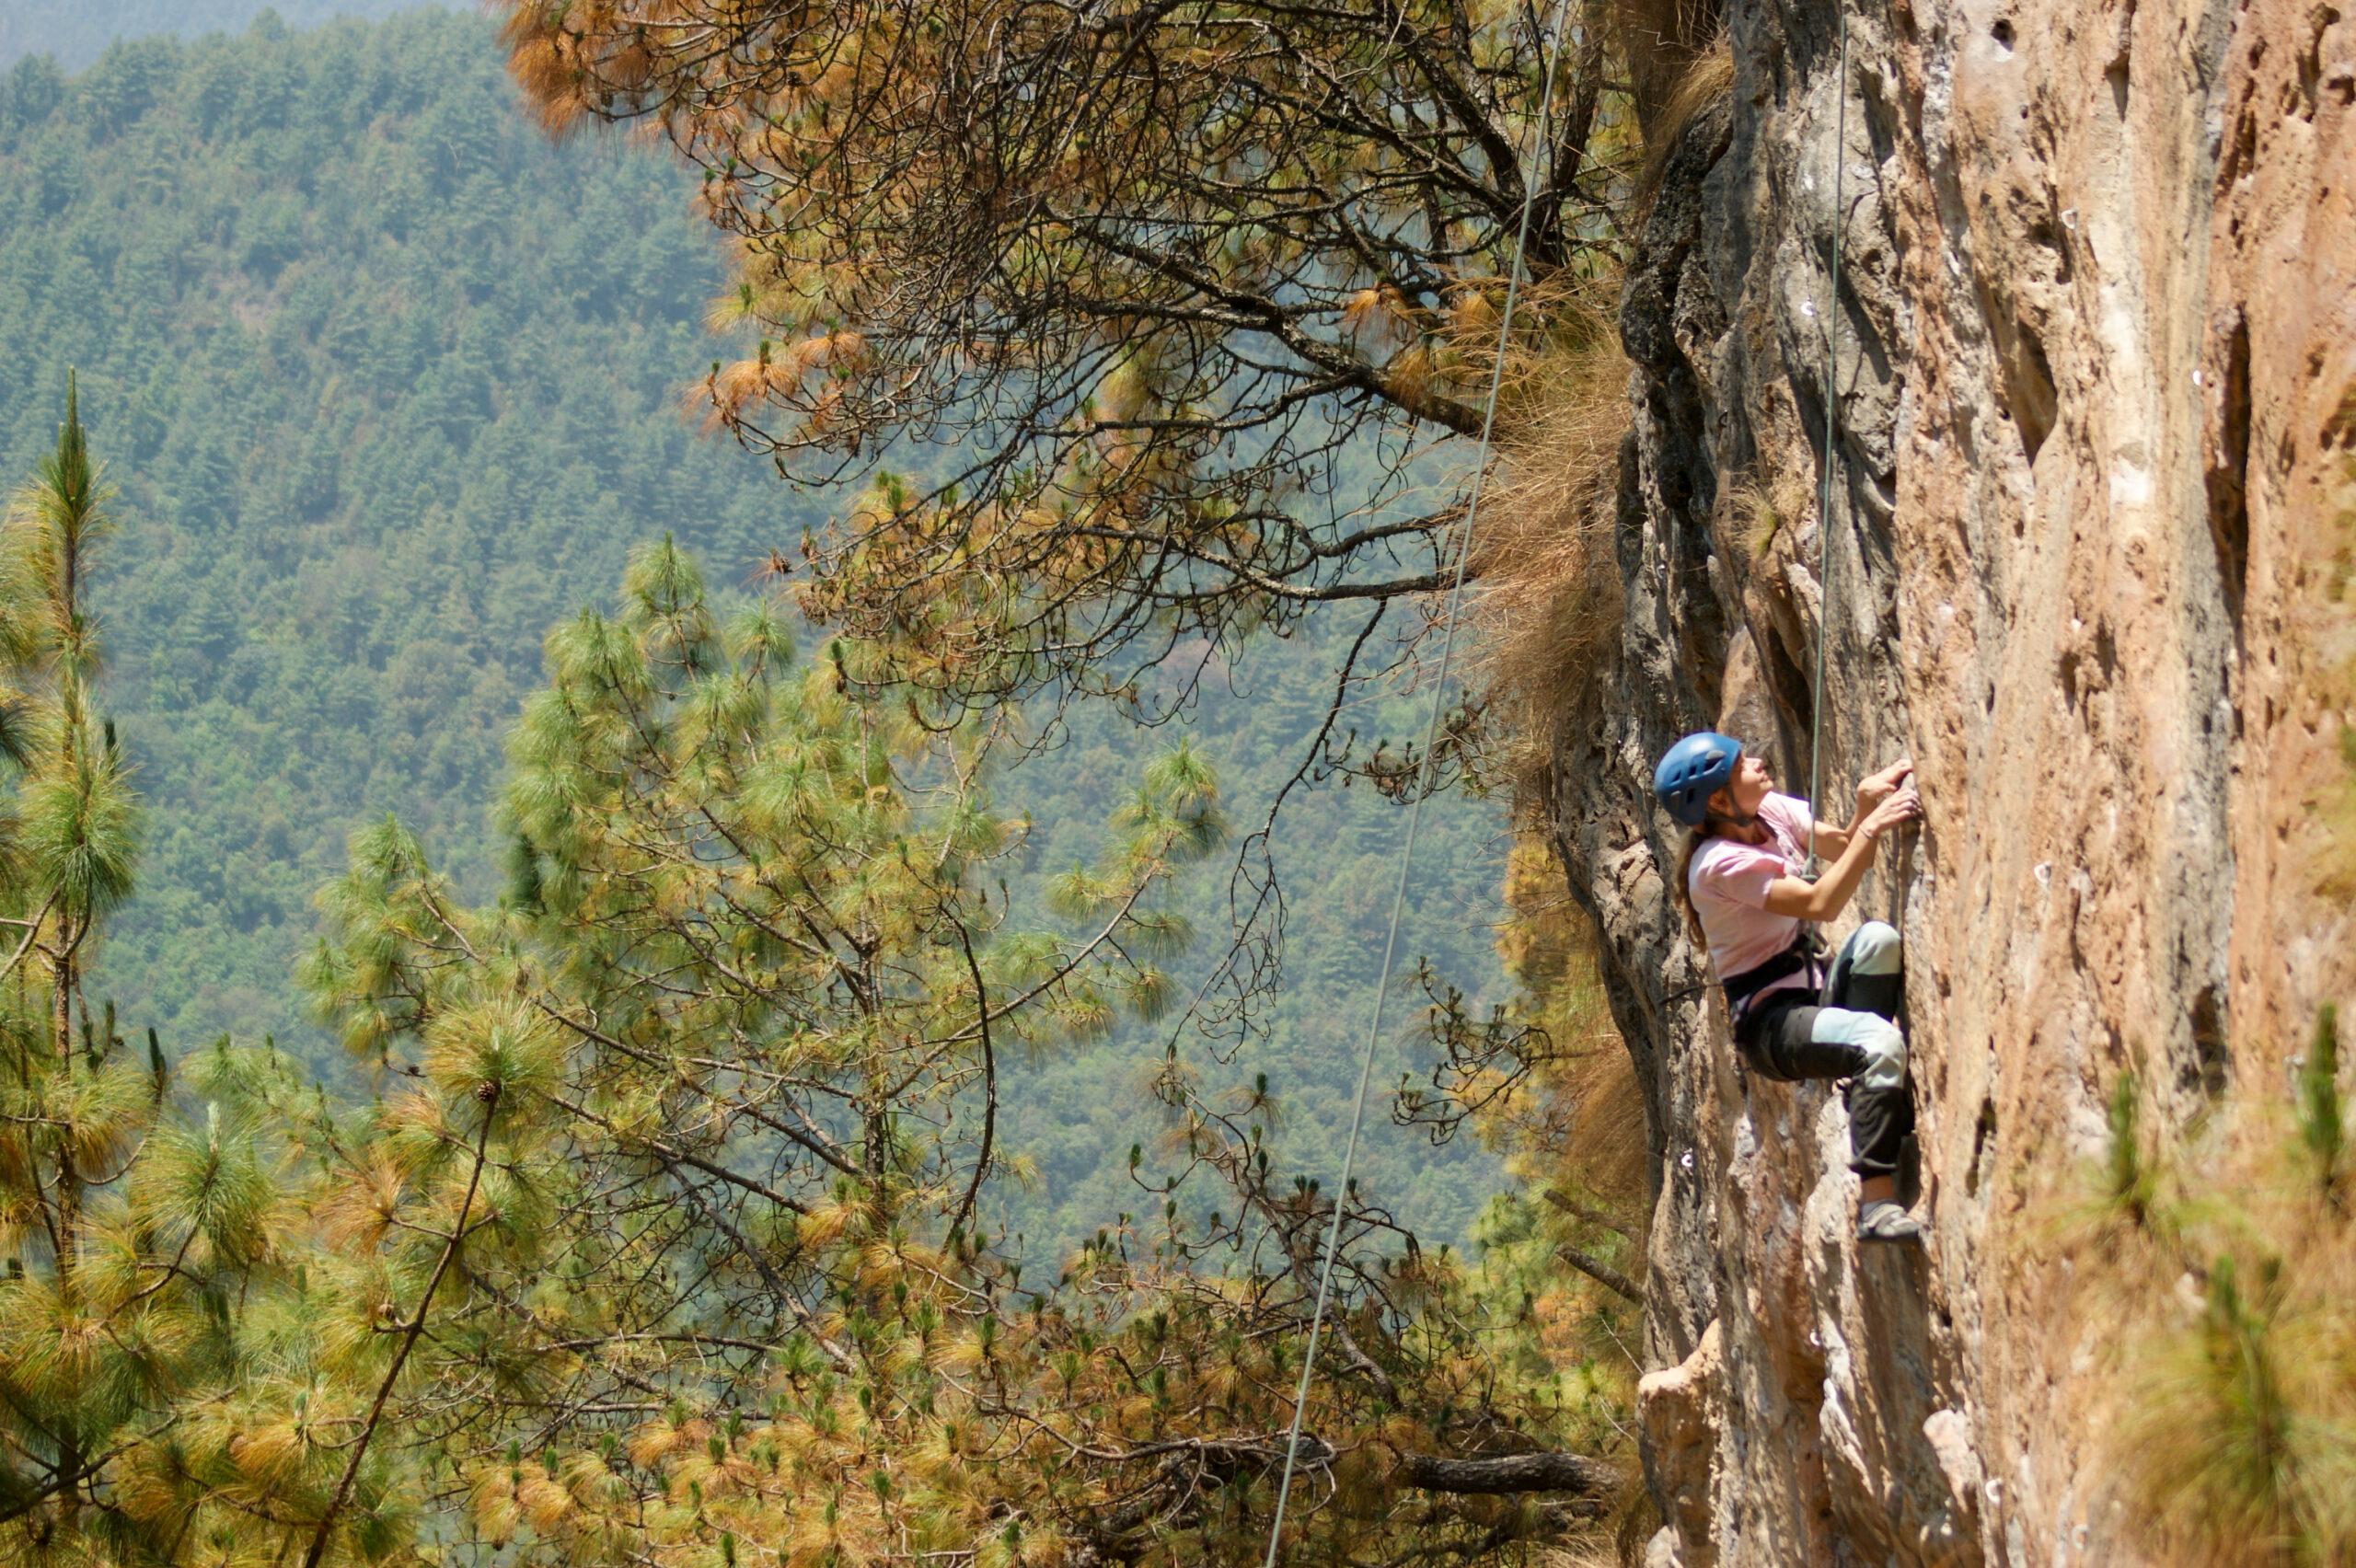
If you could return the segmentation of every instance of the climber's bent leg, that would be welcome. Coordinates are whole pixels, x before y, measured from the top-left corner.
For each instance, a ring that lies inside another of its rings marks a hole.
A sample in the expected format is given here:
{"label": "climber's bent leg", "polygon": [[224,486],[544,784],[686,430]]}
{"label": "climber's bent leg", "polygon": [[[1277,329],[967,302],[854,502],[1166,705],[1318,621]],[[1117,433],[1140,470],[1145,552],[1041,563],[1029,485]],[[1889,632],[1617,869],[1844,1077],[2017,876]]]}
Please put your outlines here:
{"label": "climber's bent leg", "polygon": [[1763,999],[1757,1029],[1748,1029],[1747,1056],[1768,1076],[1783,1079],[1849,1079],[1846,1100],[1852,1121],[1852,1169],[1863,1179],[1894,1173],[1900,1145],[1914,1122],[1906,1075],[1906,1041],[1897,1023],[1878,1014],[1846,1008],[1773,1005],[1779,997]]}
{"label": "climber's bent leg", "polygon": [[1836,1043],[1854,1053],[1845,1098],[1851,1119],[1852,1169],[1862,1178],[1894,1174],[1903,1138],[1913,1126],[1911,1099],[1906,1077],[1907,1054],[1904,1036],[1895,1023],[1878,1014],[1839,1008],[1824,1008],[1818,1009],[1812,1030],[1818,1043]]}
{"label": "climber's bent leg", "polygon": [[[1834,962],[1821,999],[1825,1006],[1870,1013],[1897,1024],[1905,1000],[1901,940],[1897,930],[1885,923],[1868,921],[1847,940]],[[1913,1107],[1903,1078],[1903,1036],[1897,1041],[1897,1088],[1885,1093],[1880,1084],[1853,1079],[1849,1096],[1856,1168],[1868,1181],[1877,1167],[1897,1177],[1896,1167],[1908,1159],[1905,1144],[1913,1128]],[[1887,1063],[1879,1073],[1866,1076],[1878,1079],[1889,1076]]]}

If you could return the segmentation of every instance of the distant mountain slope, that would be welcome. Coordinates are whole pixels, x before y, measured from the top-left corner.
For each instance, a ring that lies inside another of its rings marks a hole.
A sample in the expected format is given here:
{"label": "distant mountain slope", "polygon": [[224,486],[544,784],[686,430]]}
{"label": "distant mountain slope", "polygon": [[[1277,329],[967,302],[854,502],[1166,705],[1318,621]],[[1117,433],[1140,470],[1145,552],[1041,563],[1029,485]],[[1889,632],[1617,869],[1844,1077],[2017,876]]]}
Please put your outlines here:
{"label": "distant mountain slope", "polygon": [[[1163,1124],[1143,1082],[1172,1034],[1206,1085],[1242,1087],[1265,1071],[1284,1109],[1276,1151],[1282,1169],[1331,1184],[1339,1170],[1396,877],[1404,812],[1367,789],[1328,784],[1288,801],[1275,840],[1277,867],[1288,894],[1283,983],[1270,1004],[1267,1034],[1225,1061],[1170,1019],[1028,1066],[1009,1113],[1011,1143],[1035,1162],[1039,1180],[1026,1195],[1009,1194],[1005,1217],[1033,1239],[1068,1244],[1121,1212],[1154,1211],[1161,1202],[1132,1178],[1126,1159],[1132,1142],[1144,1145],[1151,1179],[1172,1156],[1156,1146]],[[1355,626],[1344,609],[1288,643],[1255,643],[1230,682],[1214,682],[1193,729],[1218,767],[1238,836],[1258,826],[1326,709],[1332,668]],[[1499,910],[1505,817],[1498,804],[1449,797],[1427,809],[1402,930],[1401,971],[1428,955],[1438,973],[1485,1001],[1501,999],[1491,928]],[[1423,1083],[1428,1055],[1415,1032],[1418,996],[1403,984],[1391,1004],[1357,1167],[1361,1182],[1428,1240],[1461,1240],[1487,1196],[1504,1185],[1497,1161],[1471,1135],[1435,1149],[1421,1131],[1392,1126],[1385,1095],[1405,1072]],[[1162,736],[1142,737],[1105,712],[1079,715],[1070,744],[1003,785],[1007,803],[1034,813],[1036,870],[1053,872],[1091,858],[1103,841],[1103,816]],[[1200,935],[1195,951],[1172,966],[1176,995],[1192,996],[1229,932],[1227,860],[1214,860],[1190,886],[1184,907]],[[1407,736],[1421,729],[1426,696],[1394,689],[1357,698],[1345,720],[1369,735]]]}
{"label": "distant mountain slope", "polygon": [[605,140],[557,148],[516,119],[483,21],[426,12],[379,24],[116,45],[78,79],[24,60],[0,87],[0,467],[14,481],[53,430],[66,366],[80,366],[87,415],[124,495],[101,596],[116,666],[110,689],[157,812],[141,901],[106,963],[111,981],[175,1034],[299,1030],[287,964],[312,931],[309,894],[340,861],[348,828],[397,808],[478,891],[489,891],[494,859],[486,813],[502,765],[500,733],[537,672],[546,627],[612,584],[630,539],[675,529],[727,581],[798,513],[766,469],[697,437],[676,411],[674,388],[703,351],[697,317],[717,277],[710,241],[687,214],[687,182],[659,160]]}
{"label": "distant mountain slope", "polygon": [[171,35],[191,41],[214,32],[242,32],[258,18],[273,17],[281,27],[298,29],[312,28],[337,17],[382,17],[418,8],[417,0],[278,0],[274,6],[263,0],[102,0],[68,6],[56,0],[0,0],[0,66],[29,55],[51,54],[67,70],[77,70],[95,62],[110,41]]}

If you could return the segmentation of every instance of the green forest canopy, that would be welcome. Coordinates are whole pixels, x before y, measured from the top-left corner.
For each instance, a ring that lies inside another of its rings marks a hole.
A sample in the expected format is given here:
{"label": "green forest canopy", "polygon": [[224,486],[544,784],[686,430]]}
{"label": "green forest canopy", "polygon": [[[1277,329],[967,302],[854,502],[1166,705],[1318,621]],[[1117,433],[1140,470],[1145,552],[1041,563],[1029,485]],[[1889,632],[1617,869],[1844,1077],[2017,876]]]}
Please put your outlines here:
{"label": "green forest canopy", "polygon": [[65,6],[50,0],[0,0],[0,67],[27,55],[51,54],[69,71],[91,64],[113,40],[172,35],[191,40],[214,31],[239,32],[266,15],[289,27],[308,29],[338,17],[381,17],[416,7],[412,0],[101,0]]}
{"label": "green forest canopy", "polygon": [[[677,386],[711,356],[697,319],[720,274],[679,170],[608,139],[553,146],[518,116],[485,23],[430,12],[293,34],[269,17],[237,38],[119,42],[75,78],[43,58],[19,61],[0,88],[0,455],[16,474],[52,439],[66,365],[79,365],[93,437],[123,490],[124,533],[98,591],[114,660],[110,692],[153,812],[139,899],[121,917],[103,973],[132,1026],[156,1021],[177,1050],[220,1031],[275,1035],[322,1067],[333,1052],[302,1014],[287,973],[316,935],[312,892],[342,868],[348,835],[394,811],[472,897],[494,894],[504,841],[492,814],[505,730],[538,675],[541,636],[578,605],[607,596],[630,544],[669,532],[728,587],[823,514],[826,498],[794,494],[760,465],[696,436],[676,411]],[[1399,823],[1369,792],[1326,789],[1290,806],[1280,851],[1296,881],[1289,975],[1268,1043],[1213,1074],[1269,1072],[1289,1112],[1283,1156],[1309,1174],[1334,1169]],[[1125,1154],[1152,1125],[1138,1075],[1161,1038],[1136,1029],[1023,1073],[1010,1130],[1041,1177],[1010,1217],[1057,1245],[1134,1202]],[[1265,646],[1204,702],[1194,724],[1239,823],[1256,822],[1321,709],[1336,628],[1313,627],[1293,642]],[[1033,876],[1094,856],[1108,804],[1166,739],[1083,714],[1067,748],[998,786],[1000,805],[1034,813]],[[1453,805],[1428,828],[1406,945],[1478,991],[1496,985],[1485,933],[1497,886],[1498,814]],[[1485,1156],[1380,1128],[1367,1179],[1426,1234],[1460,1235],[1496,1176]],[[1368,734],[1408,732],[1412,702],[1390,695],[1350,715]],[[1224,880],[1211,868],[1190,895],[1207,946],[1218,936]]]}

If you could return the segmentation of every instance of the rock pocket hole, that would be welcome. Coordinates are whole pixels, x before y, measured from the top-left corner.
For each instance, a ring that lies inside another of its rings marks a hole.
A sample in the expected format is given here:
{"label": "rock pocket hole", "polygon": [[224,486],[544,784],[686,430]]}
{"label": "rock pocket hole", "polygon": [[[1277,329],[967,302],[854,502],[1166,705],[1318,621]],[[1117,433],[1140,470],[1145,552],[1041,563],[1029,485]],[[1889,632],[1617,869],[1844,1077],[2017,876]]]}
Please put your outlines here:
{"label": "rock pocket hole", "polygon": [[2015,40],[2015,33],[2014,26],[2009,19],[1999,19],[1992,29],[1992,37],[2008,54],[2014,51]]}
{"label": "rock pocket hole", "polygon": [[1990,1156],[1990,1148],[1997,1128],[1997,1111],[1992,1098],[1984,1096],[1976,1120],[1972,1155],[1965,1174],[1966,1195],[1977,1197],[1982,1183],[1984,1162]]}
{"label": "rock pocket hole", "polygon": [[2027,230],[2028,238],[2053,257],[2053,282],[2065,283],[2072,280],[2072,267],[2068,244],[2064,236],[2064,226],[2047,214],[2033,221]]}
{"label": "rock pocket hole", "polygon": [[2225,1090],[2230,1079],[2230,1056],[2222,1009],[2215,986],[2204,986],[2194,997],[2191,1011],[2193,1058],[2179,1076],[2180,1085],[2187,1090],[2197,1089],[2212,1101]]}
{"label": "rock pocket hole", "polygon": [[2251,436],[2251,374],[2249,335],[2246,320],[2237,316],[2224,343],[2223,375],[2214,393],[2217,415],[2211,427],[2212,436],[2206,474],[2210,525],[2221,587],[2236,636],[2241,628],[2248,549],[2246,478]]}
{"label": "rock pocket hole", "polygon": [[2027,461],[2032,464],[2058,419],[2058,396],[2051,368],[2039,339],[2027,324],[2015,319],[2012,350],[2005,362],[2010,406]]}

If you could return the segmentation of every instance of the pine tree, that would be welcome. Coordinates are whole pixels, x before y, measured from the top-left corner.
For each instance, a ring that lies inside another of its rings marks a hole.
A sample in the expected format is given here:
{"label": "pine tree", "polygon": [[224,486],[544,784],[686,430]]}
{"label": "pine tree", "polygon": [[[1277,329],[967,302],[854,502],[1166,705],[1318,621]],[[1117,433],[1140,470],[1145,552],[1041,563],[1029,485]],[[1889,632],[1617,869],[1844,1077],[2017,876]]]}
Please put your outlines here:
{"label": "pine tree", "polygon": [[[1246,1561],[1265,1538],[1331,1195],[1271,1173],[1272,1103],[1207,1104],[1173,1061],[1141,1106],[1189,1172],[1216,1186],[1221,1215],[1191,1218],[1133,1150],[1140,1202],[1060,1266],[1020,1258],[984,1225],[976,1196],[1008,1160],[997,1131],[1004,1073],[1030,1055],[1169,1003],[1157,961],[1186,938],[1162,904],[1171,880],[1224,837],[1215,778],[1184,747],[1153,764],[1114,814],[1110,853],[1053,883],[1062,931],[1012,932],[989,869],[1021,848],[1020,825],[993,811],[982,770],[990,722],[874,697],[862,646],[838,641],[797,663],[772,606],[720,624],[691,563],[666,540],[634,556],[618,618],[585,613],[549,638],[549,685],[529,702],[513,742],[513,886],[494,908],[464,907],[397,822],[367,833],[323,903],[332,927],[308,974],[324,1015],[398,1092],[314,1145],[322,1175],[320,1292],[343,1302],[357,1376],[315,1392],[310,1430],[341,1467],[301,1548],[306,1564],[374,1545],[406,1509],[461,1512],[476,1546],[546,1561],[835,1563],[935,1552],[975,1563]],[[1554,1412],[1493,1354],[1498,1332],[1445,1257],[1373,1253],[1398,1228],[1352,1193],[1347,1241],[1304,1443],[1312,1488],[1344,1501],[1295,1516],[1299,1558],[1323,1560],[1410,1536],[1436,1561],[1480,1559],[1564,1520],[1504,1493],[1502,1460],[1591,1496],[1617,1483],[1609,1466],[1538,1450]]]}
{"label": "pine tree", "polygon": [[267,1283],[285,1218],[275,1173],[281,1149],[260,1131],[242,1077],[257,1059],[219,1047],[183,1089],[151,1031],[146,1062],[127,1053],[111,1000],[94,1009],[85,986],[110,917],[133,893],[142,812],[114,724],[95,712],[102,654],[86,596],[97,547],[113,532],[110,489],[90,453],[72,379],[55,447],[12,499],[0,541],[0,747],[14,768],[0,829],[0,927],[14,939],[0,984],[0,1542],[52,1562],[168,1558],[190,1521],[170,1483],[202,1393],[233,1385],[241,1372],[240,1311]]}
{"label": "pine tree", "polygon": [[[730,238],[737,285],[712,311],[750,352],[699,384],[713,422],[813,483],[860,473],[875,481],[868,500],[807,542],[806,603],[814,616],[898,648],[900,678],[993,700],[1064,684],[1122,695],[1144,668],[1195,661],[1263,628],[1285,632],[1319,606],[1419,598],[1445,585],[1463,476],[1432,494],[1434,445],[1481,436],[1508,279],[1521,270],[1500,431],[1522,425],[1537,359],[1593,331],[1592,289],[1611,297],[1640,140],[1668,129],[1670,90],[1716,29],[1712,3],[1636,13],[1466,4],[1183,5],[1137,11],[1110,31],[1089,7],[1006,8],[988,0],[673,2],[656,19],[606,0],[560,6],[502,0],[513,74],[551,129],[594,120],[655,124],[703,177],[703,210]],[[930,473],[884,472],[883,453],[941,453]]]}
{"label": "pine tree", "polygon": [[110,532],[110,490],[90,456],[70,378],[65,416],[53,451],[10,501],[0,559],[0,656],[7,665],[3,749],[17,767],[7,813],[0,905],[14,941],[0,1002],[9,1070],[0,1082],[7,1104],[0,1169],[10,1268],[0,1292],[0,1419],[9,1435],[4,1488],[9,1513],[73,1520],[87,1499],[119,1428],[135,1413],[113,1394],[126,1384],[113,1317],[126,1303],[107,1236],[88,1210],[91,1193],[119,1180],[147,1129],[153,1100],[146,1078],[119,1060],[112,1006],[97,1030],[80,984],[106,917],[129,894],[138,837],[137,809],[112,724],[94,721],[90,701],[101,658],[81,596],[94,548]]}

